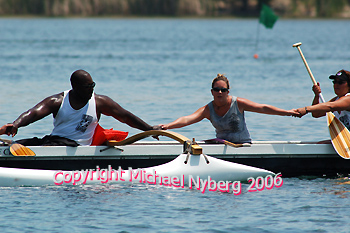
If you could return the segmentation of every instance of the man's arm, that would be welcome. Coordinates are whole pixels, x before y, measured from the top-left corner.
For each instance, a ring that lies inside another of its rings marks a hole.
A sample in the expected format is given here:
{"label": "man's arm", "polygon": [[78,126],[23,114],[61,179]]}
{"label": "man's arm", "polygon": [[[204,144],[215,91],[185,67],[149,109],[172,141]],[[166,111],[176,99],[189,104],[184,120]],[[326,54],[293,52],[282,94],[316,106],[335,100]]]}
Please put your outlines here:
{"label": "man's arm", "polygon": [[145,131],[155,129],[160,129],[160,127],[154,126],[153,127],[145,122],[141,119],[135,115],[128,111],[122,107],[117,103],[110,98],[110,97],[102,95],[97,95],[96,93],[95,97],[96,101],[96,109],[98,117],[99,119],[101,114],[108,115],[106,116],[111,116],[119,121],[128,125],[131,127],[139,129]]}
{"label": "man's arm", "polygon": [[10,135],[14,136],[17,134],[18,128],[26,126],[47,116],[51,114],[51,113],[55,116],[57,113],[59,109],[63,99],[63,93],[61,93],[46,98],[40,102],[32,108],[21,114],[12,124],[11,128],[6,130],[8,131]]}

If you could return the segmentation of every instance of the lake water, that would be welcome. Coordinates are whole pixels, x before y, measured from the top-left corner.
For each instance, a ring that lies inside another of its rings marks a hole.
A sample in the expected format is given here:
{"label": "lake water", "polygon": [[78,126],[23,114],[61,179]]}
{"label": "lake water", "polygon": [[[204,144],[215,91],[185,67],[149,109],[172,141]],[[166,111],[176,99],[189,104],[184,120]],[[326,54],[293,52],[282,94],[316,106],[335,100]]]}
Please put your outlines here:
{"label": "lake water", "polygon": [[[13,121],[23,112],[44,98],[70,88],[69,77],[76,69],[83,69],[89,72],[96,83],[95,92],[109,96],[121,105],[152,125],[170,122],[183,115],[188,115],[211,101],[210,84],[217,73],[224,73],[230,80],[231,94],[286,109],[290,109],[310,105],[313,97],[311,81],[298,52],[292,45],[297,42],[303,42],[301,48],[317,81],[321,83],[324,97],[328,100],[334,96],[332,85],[328,77],[341,69],[350,69],[350,42],[348,36],[349,20],[279,20],[272,30],[265,29],[255,20],[224,19],[218,20],[196,19],[0,19],[0,60],[1,80],[0,117],[2,124]],[[350,185],[345,178],[300,177],[283,179],[283,187],[259,192],[248,192],[245,184],[241,195],[226,194],[218,192],[201,192],[192,190],[140,185],[79,186],[75,187],[32,187],[0,188],[1,221],[0,226],[1,232],[60,232],[64,231],[81,232],[105,231],[110,232],[285,232],[350,232],[349,216],[350,198]],[[313,141],[328,139],[329,135],[325,118],[315,119],[308,115],[301,119],[257,114],[248,112],[245,117],[253,140],[280,140]],[[202,122],[180,129],[172,130],[191,138],[201,140],[215,137],[214,130],[209,121]],[[52,129],[52,116],[21,129],[15,139],[49,134]],[[104,127],[127,131],[131,134],[141,132],[104,115],[99,123]],[[252,57],[258,53],[258,60]]]}

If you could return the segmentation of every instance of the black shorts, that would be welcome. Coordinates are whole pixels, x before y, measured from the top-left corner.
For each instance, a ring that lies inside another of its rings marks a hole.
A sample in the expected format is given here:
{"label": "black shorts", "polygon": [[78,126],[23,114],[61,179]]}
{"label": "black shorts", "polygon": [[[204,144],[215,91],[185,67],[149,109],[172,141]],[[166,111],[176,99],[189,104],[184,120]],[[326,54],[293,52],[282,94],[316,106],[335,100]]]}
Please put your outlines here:
{"label": "black shorts", "polygon": [[37,137],[25,139],[17,140],[16,142],[25,146],[67,146],[76,147],[80,145],[75,141],[67,138],[51,135],[46,135],[45,137],[41,138],[37,138]]}

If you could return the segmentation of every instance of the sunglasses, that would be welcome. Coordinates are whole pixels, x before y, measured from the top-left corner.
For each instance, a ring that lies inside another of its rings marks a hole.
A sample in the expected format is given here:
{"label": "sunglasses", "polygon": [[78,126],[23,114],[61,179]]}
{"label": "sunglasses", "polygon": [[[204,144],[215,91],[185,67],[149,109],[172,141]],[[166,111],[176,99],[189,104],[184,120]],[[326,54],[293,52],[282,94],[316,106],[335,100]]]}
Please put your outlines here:
{"label": "sunglasses", "polygon": [[333,80],[333,82],[332,80],[333,84],[337,84],[341,85],[347,82],[345,81],[339,81]]}
{"label": "sunglasses", "polygon": [[85,88],[94,88],[96,84],[94,81],[93,83],[85,85],[82,86]]}
{"label": "sunglasses", "polygon": [[216,92],[222,91],[221,92],[223,93],[228,91],[228,88],[219,88],[215,87],[211,89]]}

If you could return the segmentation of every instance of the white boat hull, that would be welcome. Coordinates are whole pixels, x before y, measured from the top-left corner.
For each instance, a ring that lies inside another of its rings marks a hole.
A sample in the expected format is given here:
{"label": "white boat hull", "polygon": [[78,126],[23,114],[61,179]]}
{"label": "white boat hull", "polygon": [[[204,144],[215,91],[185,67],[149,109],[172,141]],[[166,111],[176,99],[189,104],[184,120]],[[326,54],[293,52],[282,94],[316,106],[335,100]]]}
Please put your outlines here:
{"label": "white boat hull", "polygon": [[248,178],[264,177],[269,175],[274,176],[273,172],[267,170],[225,161],[210,156],[181,154],[173,160],[167,163],[157,166],[140,169],[119,170],[115,169],[113,173],[109,172],[114,169],[110,167],[109,171],[106,168],[102,176],[101,170],[90,175],[88,170],[82,171],[69,171],[48,170],[34,169],[10,168],[0,167],[0,187],[19,186],[33,186],[56,185],[75,185],[86,184],[125,183],[132,182],[156,184],[167,184],[167,186],[176,186],[180,187],[184,185],[188,185],[193,182],[198,184],[198,179],[202,180],[212,180],[216,182],[248,182]]}
{"label": "white boat hull", "polygon": [[[35,169],[58,170],[70,170],[93,169],[97,166],[101,168],[106,168],[110,165],[114,168],[120,167],[126,171],[129,167],[136,168],[141,168],[152,167],[169,162],[174,159],[183,152],[184,147],[182,143],[171,141],[163,141],[157,142],[151,141],[135,142],[130,145],[118,146],[119,150],[113,147],[101,146],[81,146],[77,147],[51,146],[42,147],[30,146],[29,148],[35,152],[36,156],[24,157],[11,155],[8,146],[0,146],[0,167],[24,168]],[[287,141],[275,142],[253,142],[253,144],[237,148],[222,144],[207,144],[198,142],[199,146],[203,148],[203,153],[215,158],[246,165],[265,169],[277,173],[282,173],[284,177],[293,177],[303,175],[314,175],[318,176],[329,175],[333,176],[339,174],[348,175],[350,172],[350,160],[345,160],[338,155],[331,144],[322,144],[299,142],[291,142]]]}

